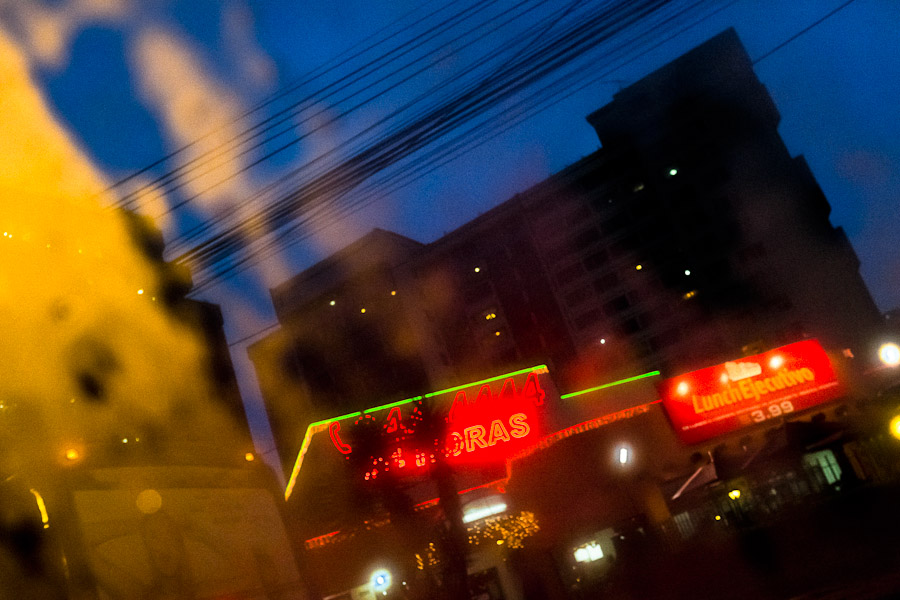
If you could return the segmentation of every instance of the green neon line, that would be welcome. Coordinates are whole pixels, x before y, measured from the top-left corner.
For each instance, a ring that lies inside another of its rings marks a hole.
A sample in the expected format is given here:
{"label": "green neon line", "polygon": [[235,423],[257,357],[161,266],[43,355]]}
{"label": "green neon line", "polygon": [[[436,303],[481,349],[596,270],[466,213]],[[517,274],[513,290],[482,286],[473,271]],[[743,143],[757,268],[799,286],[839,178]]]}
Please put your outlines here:
{"label": "green neon line", "polygon": [[423,396],[417,396],[412,398],[406,399],[383,405],[372,408],[367,409],[362,413],[367,414],[389,408],[391,408],[405,404],[423,399]]}
{"label": "green neon line", "polygon": [[479,381],[465,384],[446,389],[425,394],[423,397],[428,398],[439,395],[456,391],[463,389],[480,385],[501,379],[529,372],[543,370],[545,373],[547,369],[546,365],[539,365],[537,366],[523,369],[513,372],[493,377]]}
{"label": "green neon line", "polygon": [[612,382],[580,391],[562,395],[560,397],[561,399],[565,399],[584,394],[612,387],[641,379],[660,375],[660,371],[653,371],[647,373]]}
{"label": "green neon line", "polygon": [[360,416],[362,412],[357,411],[357,412],[352,413],[315,422],[309,425],[309,429],[314,428],[324,425],[327,425],[333,422],[355,417]]}

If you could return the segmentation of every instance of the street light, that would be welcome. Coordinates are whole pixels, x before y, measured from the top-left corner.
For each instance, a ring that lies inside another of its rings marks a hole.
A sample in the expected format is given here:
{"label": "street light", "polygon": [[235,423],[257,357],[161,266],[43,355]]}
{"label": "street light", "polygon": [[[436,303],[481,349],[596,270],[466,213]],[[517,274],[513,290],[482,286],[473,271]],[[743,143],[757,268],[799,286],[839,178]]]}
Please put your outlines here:
{"label": "street light", "polygon": [[374,571],[371,576],[370,581],[371,588],[375,592],[385,592],[391,585],[392,580],[391,573],[386,569],[381,568]]}
{"label": "street light", "polygon": [[884,343],[879,349],[879,358],[885,366],[894,367],[900,365],[900,346],[894,343]]}
{"label": "street light", "polygon": [[890,421],[889,428],[891,435],[900,440],[900,415],[896,416]]}

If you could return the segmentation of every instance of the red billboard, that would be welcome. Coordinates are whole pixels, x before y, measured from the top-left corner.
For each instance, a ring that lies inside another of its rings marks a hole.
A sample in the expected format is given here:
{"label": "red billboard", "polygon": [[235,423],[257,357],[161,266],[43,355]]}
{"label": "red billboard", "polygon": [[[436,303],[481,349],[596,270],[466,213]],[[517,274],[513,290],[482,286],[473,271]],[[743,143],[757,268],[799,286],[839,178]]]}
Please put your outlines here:
{"label": "red billboard", "polygon": [[684,443],[695,443],[751,425],[786,416],[793,412],[806,409],[841,396],[843,391],[828,357],[817,340],[805,340],[762,353],[691,372],[662,382],[659,387],[664,406],[677,433]]}

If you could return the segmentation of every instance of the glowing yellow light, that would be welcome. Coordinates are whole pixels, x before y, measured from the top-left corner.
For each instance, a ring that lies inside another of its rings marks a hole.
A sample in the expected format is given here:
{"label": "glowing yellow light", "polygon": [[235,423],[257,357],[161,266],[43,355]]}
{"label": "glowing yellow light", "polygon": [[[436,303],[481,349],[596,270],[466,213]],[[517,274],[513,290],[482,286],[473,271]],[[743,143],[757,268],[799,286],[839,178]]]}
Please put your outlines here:
{"label": "glowing yellow light", "polygon": [[34,489],[30,489],[30,491],[35,498],[41,517],[44,529],[49,528],[49,518],[45,503],[42,497],[38,491]]}
{"label": "glowing yellow light", "polygon": [[502,545],[504,544],[504,540],[503,539],[499,539],[497,540],[496,541],[496,545]]}
{"label": "glowing yellow light", "polygon": [[720,516],[722,515],[716,515],[715,518],[716,521],[720,521],[722,517]]}
{"label": "glowing yellow light", "polygon": [[642,270],[642,266],[643,265],[639,264],[635,266],[635,269],[639,271]]}
{"label": "glowing yellow light", "polygon": [[490,313],[485,316],[486,321],[487,320],[491,320],[497,317],[495,313]]}
{"label": "glowing yellow light", "polygon": [[361,308],[360,312],[362,313],[366,313],[366,309],[365,308]]}
{"label": "glowing yellow light", "polygon": [[480,267],[475,267],[474,270],[475,273],[479,273],[480,271]]}
{"label": "glowing yellow light", "polygon": [[777,355],[770,358],[769,366],[773,369],[778,369],[783,365],[784,361],[783,357],[781,355]]}
{"label": "glowing yellow light", "polygon": [[252,452],[249,452],[245,453],[244,457],[247,462],[252,462],[255,460],[255,456]]}
{"label": "glowing yellow light", "polygon": [[894,367],[900,364],[900,346],[893,343],[884,343],[879,350],[879,359],[887,366]]}
{"label": "glowing yellow light", "polygon": [[728,377],[727,373],[723,373],[720,377],[720,379],[721,383],[726,384],[728,383]]}
{"label": "glowing yellow light", "polygon": [[68,460],[73,461],[79,458],[80,454],[79,453],[76,449],[72,448],[73,449],[68,449],[65,454],[65,456]]}
{"label": "glowing yellow light", "polygon": [[137,294],[139,295],[143,295],[144,291],[143,289],[138,289]]}
{"label": "glowing yellow light", "polygon": [[397,293],[396,290],[392,290],[391,292],[391,296],[396,296]]}
{"label": "glowing yellow light", "polygon": [[889,428],[891,433],[895,438],[900,439],[900,415],[893,418],[890,422]]}
{"label": "glowing yellow light", "polygon": [[499,331],[495,331],[495,336],[500,336],[501,334],[501,332]]}
{"label": "glowing yellow light", "polygon": [[329,303],[330,306],[335,306],[336,302],[335,300],[331,300]]}
{"label": "glowing yellow light", "polygon": [[728,494],[729,498],[733,500],[737,500],[739,499],[741,495],[741,491],[738,489],[732,489]]}
{"label": "glowing yellow light", "polygon": [[122,441],[123,444],[127,444],[128,442],[128,438],[123,438]]}
{"label": "glowing yellow light", "polygon": [[677,393],[680,395],[685,395],[688,393],[689,389],[688,383],[683,381],[678,384],[677,389]]}
{"label": "glowing yellow light", "polygon": [[162,498],[158,491],[151,489],[145,489],[138,494],[136,500],[136,505],[139,511],[144,514],[153,514],[159,511],[162,505]]}

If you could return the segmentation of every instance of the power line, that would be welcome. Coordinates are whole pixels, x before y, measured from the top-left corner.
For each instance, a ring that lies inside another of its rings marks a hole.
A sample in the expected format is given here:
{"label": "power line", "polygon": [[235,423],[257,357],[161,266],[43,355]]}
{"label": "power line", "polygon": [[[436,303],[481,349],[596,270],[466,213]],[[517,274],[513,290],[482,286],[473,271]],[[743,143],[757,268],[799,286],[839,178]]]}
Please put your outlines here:
{"label": "power line", "polygon": [[[403,20],[421,8],[417,6],[388,25],[380,29],[309,73],[301,77],[256,105],[224,124],[212,130],[200,137],[182,146],[140,169],[113,183],[101,193],[105,194],[112,191],[174,158],[204,140],[221,131],[227,126],[238,122],[272,104],[281,98],[319,77],[332,71],[337,68],[346,60],[351,60],[375,48],[403,32],[405,28],[377,41],[354,53],[357,48]],[[422,19],[426,19],[454,4],[451,0],[440,7]],[[146,189],[152,186],[152,182],[139,188]],[[345,55],[353,53],[349,57]]]}
{"label": "power line", "polygon": [[[540,59],[542,55],[528,56],[524,57],[525,64],[527,64],[530,71],[537,71],[537,75],[532,75],[531,81],[527,76],[524,81],[512,86],[506,86],[510,89],[503,88],[502,91],[507,94],[511,91],[516,91],[520,88],[526,86],[535,80],[540,78],[559,66],[553,61],[557,62],[565,57],[565,53],[557,52],[555,56],[551,56],[549,63],[545,60],[535,63],[535,59]],[[218,248],[213,247],[207,254],[200,254],[203,263],[209,265],[216,260],[217,256],[222,256],[230,253],[244,244],[241,238],[246,237],[245,232],[237,236],[233,235],[230,237],[222,237],[212,240],[213,244],[219,244]],[[465,111],[469,111],[480,108],[478,101],[484,99],[475,98],[475,104],[466,106],[464,102],[463,105],[450,108],[457,108],[462,111],[463,116],[468,116]],[[523,65],[519,64],[512,68],[507,69],[508,73],[500,73],[501,78],[500,83],[508,83],[508,80],[502,79],[502,76],[512,73],[516,73],[516,69],[521,69]],[[288,221],[280,223],[283,225],[292,220],[288,214],[281,212],[274,215],[276,218],[289,219]],[[559,42],[554,42],[546,46],[541,52],[546,52],[554,49],[554,43],[558,51]],[[376,151],[372,159],[373,153],[369,151],[368,156],[362,157],[365,159],[374,160],[379,158]],[[576,27],[568,32],[569,37],[571,37],[572,32],[585,34],[585,31]],[[326,173],[326,178],[324,182],[326,189],[328,184],[333,183]],[[630,16],[639,19],[646,15],[638,13]],[[437,130],[438,136],[446,132],[446,131],[441,129]],[[389,152],[391,149],[391,142],[389,141],[387,147]],[[221,269],[213,276],[214,277],[221,275]],[[311,190],[301,190],[301,194],[304,192],[308,193]],[[355,187],[356,183],[355,181],[349,188]],[[571,45],[567,49],[570,53],[572,49]],[[337,193],[348,191],[345,188]],[[367,172],[365,174],[367,178],[371,173]],[[439,113],[440,118],[446,116]],[[376,167],[381,167],[376,161]],[[229,264],[226,269],[232,268]],[[387,160],[390,162],[390,155]],[[335,190],[328,190],[333,193]],[[535,65],[540,68],[535,69]],[[574,40],[568,40],[570,43]],[[205,251],[201,248],[201,252]],[[415,133],[415,128],[412,129]],[[365,161],[362,162],[365,166]],[[376,168],[376,171],[381,168]],[[446,123],[444,128],[446,130]],[[276,229],[274,226],[272,229]]]}
{"label": "power line", "polygon": [[839,6],[805,28],[796,33],[761,56],[752,61],[752,64],[756,64],[773,54],[820,24],[838,12],[842,10],[854,2],[856,0],[848,0],[848,1]]}

